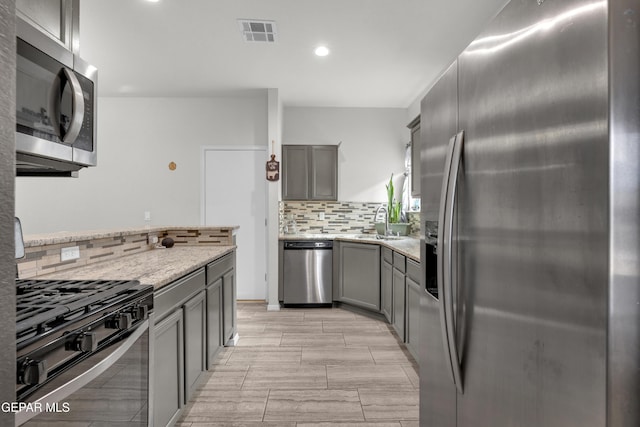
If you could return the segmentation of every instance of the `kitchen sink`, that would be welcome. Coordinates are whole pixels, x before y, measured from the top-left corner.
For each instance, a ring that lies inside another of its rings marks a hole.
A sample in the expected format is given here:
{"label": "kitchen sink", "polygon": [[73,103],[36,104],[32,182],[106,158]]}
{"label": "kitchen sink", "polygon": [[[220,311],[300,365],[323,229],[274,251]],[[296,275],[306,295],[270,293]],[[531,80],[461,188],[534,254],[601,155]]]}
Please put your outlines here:
{"label": "kitchen sink", "polygon": [[406,236],[394,236],[390,235],[388,236],[376,235],[376,239],[383,240],[401,240],[406,238]]}
{"label": "kitchen sink", "polygon": [[356,239],[380,240],[399,240],[404,239],[407,237],[405,236],[394,236],[390,235],[388,236],[384,236],[376,234],[361,234],[357,235],[351,236]]}

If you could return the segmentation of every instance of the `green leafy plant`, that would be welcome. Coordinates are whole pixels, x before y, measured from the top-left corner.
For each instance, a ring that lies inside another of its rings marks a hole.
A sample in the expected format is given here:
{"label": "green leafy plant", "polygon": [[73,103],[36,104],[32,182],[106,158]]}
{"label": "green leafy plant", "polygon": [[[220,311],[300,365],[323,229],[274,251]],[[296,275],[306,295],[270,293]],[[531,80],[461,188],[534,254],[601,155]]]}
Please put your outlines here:
{"label": "green leafy plant", "polygon": [[396,223],[400,222],[401,214],[401,208],[402,210],[401,202],[395,201],[394,194],[393,175],[392,173],[388,184],[385,185],[387,191],[388,203],[387,205],[388,209],[388,219],[389,223]]}
{"label": "green leafy plant", "polygon": [[397,202],[393,203],[391,208],[390,211],[390,217],[389,222],[392,223],[398,223],[400,222],[401,214],[401,204],[400,202]]}

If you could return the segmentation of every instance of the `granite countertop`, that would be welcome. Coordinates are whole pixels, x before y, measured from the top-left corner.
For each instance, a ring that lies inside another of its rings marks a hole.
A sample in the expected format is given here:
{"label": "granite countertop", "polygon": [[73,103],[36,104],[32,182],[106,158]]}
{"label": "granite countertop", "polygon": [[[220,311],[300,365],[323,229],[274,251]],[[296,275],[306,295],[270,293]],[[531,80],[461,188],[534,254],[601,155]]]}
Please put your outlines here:
{"label": "granite countertop", "polygon": [[237,246],[176,246],[168,249],[156,249],[111,260],[40,276],[36,279],[101,280],[138,280],[143,284],[153,285],[157,289],[172,282],[181,277],[235,250]]}
{"label": "granite countertop", "polygon": [[281,234],[279,237],[280,240],[336,240],[372,244],[376,244],[387,247],[408,257],[420,263],[420,239],[417,237],[406,236],[399,239],[389,240],[377,239],[375,234],[310,234],[300,233],[298,234]]}

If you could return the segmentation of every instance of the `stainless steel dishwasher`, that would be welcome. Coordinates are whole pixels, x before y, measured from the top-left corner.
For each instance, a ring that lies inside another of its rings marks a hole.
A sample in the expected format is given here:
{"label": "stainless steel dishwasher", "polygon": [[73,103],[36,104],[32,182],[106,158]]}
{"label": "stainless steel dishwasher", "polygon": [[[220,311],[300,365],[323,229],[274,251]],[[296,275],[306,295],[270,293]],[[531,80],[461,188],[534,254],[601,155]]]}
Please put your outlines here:
{"label": "stainless steel dishwasher", "polygon": [[332,304],[332,255],[333,241],[284,241],[283,299],[284,306],[316,306]]}

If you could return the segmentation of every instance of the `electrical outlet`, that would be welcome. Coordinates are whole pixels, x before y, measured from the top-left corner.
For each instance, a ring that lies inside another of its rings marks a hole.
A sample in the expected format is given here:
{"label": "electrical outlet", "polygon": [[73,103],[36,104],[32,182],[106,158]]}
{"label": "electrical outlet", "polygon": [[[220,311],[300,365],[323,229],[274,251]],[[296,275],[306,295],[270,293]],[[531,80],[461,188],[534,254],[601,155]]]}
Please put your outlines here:
{"label": "electrical outlet", "polygon": [[151,212],[149,211],[145,211],[144,214],[144,220],[147,221],[151,221]]}
{"label": "electrical outlet", "polygon": [[61,262],[72,260],[80,258],[80,250],[79,246],[75,246],[73,247],[61,248],[61,255],[60,253]]}
{"label": "electrical outlet", "polygon": [[148,235],[148,244],[150,244],[154,245],[158,243],[158,236],[154,235]]}
{"label": "electrical outlet", "polygon": [[318,212],[318,219],[321,220],[325,220],[325,214],[324,212],[320,212],[319,214]]}

